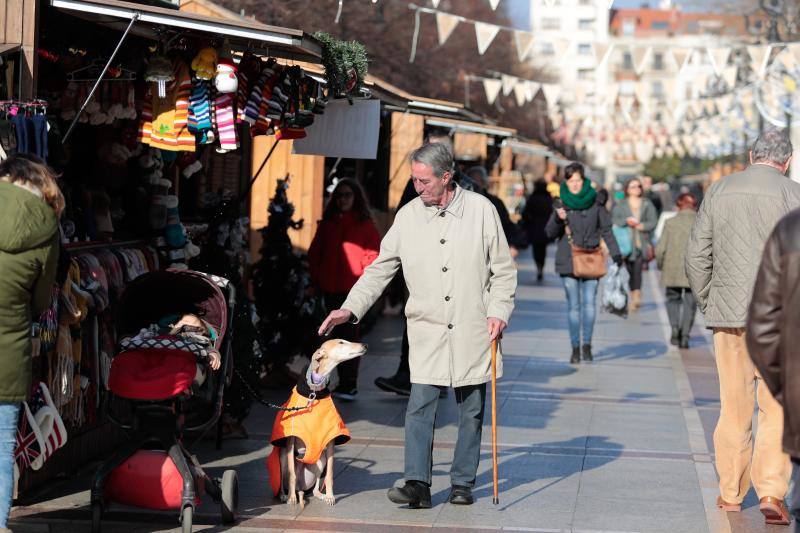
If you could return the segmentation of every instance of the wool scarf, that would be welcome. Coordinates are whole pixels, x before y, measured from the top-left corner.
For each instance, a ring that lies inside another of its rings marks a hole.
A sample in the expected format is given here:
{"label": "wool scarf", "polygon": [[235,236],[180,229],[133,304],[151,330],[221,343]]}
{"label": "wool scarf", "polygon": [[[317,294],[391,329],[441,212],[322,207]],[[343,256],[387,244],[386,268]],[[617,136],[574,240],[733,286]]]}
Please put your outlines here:
{"label": "wool scarf", "polygon": [[580,211],[587,209],[596,203],[596,198],[597,194],[595,190],[592,186],[590,180],[584,178],[582,189],[577,195],[570,192],[566,182],[562,182],[560,188],[560,197],[567,209]]}

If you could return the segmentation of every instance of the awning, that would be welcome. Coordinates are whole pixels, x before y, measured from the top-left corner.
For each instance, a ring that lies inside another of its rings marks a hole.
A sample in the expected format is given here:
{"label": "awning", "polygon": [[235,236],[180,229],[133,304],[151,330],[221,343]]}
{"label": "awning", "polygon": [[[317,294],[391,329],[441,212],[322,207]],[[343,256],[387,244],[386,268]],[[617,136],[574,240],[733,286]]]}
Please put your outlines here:
{"label": "awning", "polygon": [[49,0],[52,6],[80,17],[116,29],[123,30],[136,13],[139,17],[132,32],[144,37],[158,39],[157,32],[165,27],[188,33],[211,34],[227,39],[232,43],[257,46],[275,56],[314,61],[318,61],[321,54],[321,47],[317,40],[300,30],[271,26],[247,19],[236,20],[215,18],[164,8],[116,0]]}
{"label": "awning", "polygon": [[19,43],[4,43],[0,45],[0,56],[8,54],[13,53],[19,50],[21,46]]}
{"label": "awning", "polygon": [[503,141],[503,146],[511,148],[512,152],[536,155],[544,157],[553,157],[555,155],[547,146],[533,143],[507,139]]}
{"label": "awning", "polygon": [[426,124],[433,126],[445,128],[449,128],[456,131],[461,131],[475,133],[481,133],[494,136],[503,137],[510,137],[516,134],[516,129],[488,125],[472,122],[439,118],[426,117]]}

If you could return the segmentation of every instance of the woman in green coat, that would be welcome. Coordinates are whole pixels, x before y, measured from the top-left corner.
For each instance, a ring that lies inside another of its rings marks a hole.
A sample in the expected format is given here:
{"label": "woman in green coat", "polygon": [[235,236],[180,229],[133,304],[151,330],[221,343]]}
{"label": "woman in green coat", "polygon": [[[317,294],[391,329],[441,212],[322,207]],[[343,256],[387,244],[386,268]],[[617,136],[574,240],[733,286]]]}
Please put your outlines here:
{"label": "woman in green coat", "polygon": [[612,214],[612,221],[615,227],[627,227],[632,234],[632,253],[624,259],[630,276],[631,301],[630,308],[633,312],[641,306],[642,271],[644,263],[653,260],[653,253],[651,241],[651,234],[656,228],[658,221],[657,211],[652,203],[644,196],[641,180],[635,178],[628,181],[625,186],[625,199],[620,201],[614,206]]}
{"label": "woman in green coat", "polygon": [[37,317],[49,306],[57,265],[59,245],[58,218],[64,206],[64,200],[56,184],[53,172],[45,164],[23,156],[13,156],[0,164],[0,273],[0,384],[0,529],[5,529],[12,500],[15,439],[20,403],[26,399],[31,388],[32,375],[31,354],[31,334],[32,320]]}

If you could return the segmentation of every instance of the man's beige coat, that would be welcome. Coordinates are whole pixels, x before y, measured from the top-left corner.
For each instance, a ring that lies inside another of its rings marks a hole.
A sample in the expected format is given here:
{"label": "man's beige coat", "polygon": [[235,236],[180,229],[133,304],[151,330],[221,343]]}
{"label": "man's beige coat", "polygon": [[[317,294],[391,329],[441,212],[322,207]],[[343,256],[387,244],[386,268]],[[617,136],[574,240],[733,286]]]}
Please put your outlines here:
{"label": "man's beige coat", "polygon": [[[379,256],[366,270],[349,294],[342,307],[349,310],[358,318],[362,317],[380,296],[401,266],[410,295],[405,308],[410,349],[409,360],[412,383],[457,387],[485,383],[491,379],[490,339],[487,328],[487,317],[496,317],[508,323],[514,304],[516,285],[516,271],[496,209],[484,196],[456,187],[455,195],[445,211],[425,206],[418,197],[398,211],[394,223],[383,239]],[[502,376],[502,357],[498,353],[498,377]]]}

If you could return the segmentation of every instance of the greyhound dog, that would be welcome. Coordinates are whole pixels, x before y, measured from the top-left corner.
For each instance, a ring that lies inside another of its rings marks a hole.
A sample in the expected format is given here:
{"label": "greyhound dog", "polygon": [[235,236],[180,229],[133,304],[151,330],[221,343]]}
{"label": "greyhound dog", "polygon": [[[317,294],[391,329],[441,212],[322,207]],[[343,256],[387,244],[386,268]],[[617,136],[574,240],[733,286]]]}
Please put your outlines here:
{"label": "greyhound dog", "polygon": [[341,363],[366,354],[367,345],[336,339],[324,342],[313,355],[305,375],[301,375],[289,399],[283,406],[291,410],[280,411],[275,419],[271,439],[273,450],[267,460],[267,465],[273,494],[287,504],[305,506],[304,492],[312,489],[314,496],[332,506],[335,502],[333,487],[334,445],[347,443],[350,436],[333,403],[327,386],[331,372]]}

